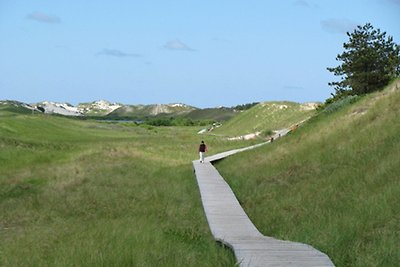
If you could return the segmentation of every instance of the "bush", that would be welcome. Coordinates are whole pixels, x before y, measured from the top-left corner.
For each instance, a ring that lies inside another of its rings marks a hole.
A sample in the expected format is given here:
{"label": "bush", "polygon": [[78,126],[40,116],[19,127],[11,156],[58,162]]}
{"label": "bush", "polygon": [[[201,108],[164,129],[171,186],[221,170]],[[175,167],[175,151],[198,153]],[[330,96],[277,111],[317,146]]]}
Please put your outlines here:
{"label": "bush", "polygon": [[240,110],[242,111],[247,110],[256,105],[260,103],[258,102],[252,102],[254,103],[249,103],[235,106],[231,107],[235,110]]}
{"label": "bush", "polygon": [[263,130],[261,134],[261,136],[266,137],[272,136],[273,135],[273,131],[271,130]]}

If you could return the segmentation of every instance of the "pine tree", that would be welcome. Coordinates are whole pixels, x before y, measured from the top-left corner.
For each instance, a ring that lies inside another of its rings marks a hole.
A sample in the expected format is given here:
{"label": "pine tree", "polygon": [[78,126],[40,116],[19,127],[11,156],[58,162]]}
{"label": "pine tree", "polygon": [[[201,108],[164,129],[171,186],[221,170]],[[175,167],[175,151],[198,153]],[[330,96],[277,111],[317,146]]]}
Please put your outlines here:
{"label": "pine tree", "polygon": [[334,97],[340,97],[344,95],[363,95],[380,89],[387,85],[391,80],[400,75],[400,46],[393,42],[393,38],[389,35],[386,39],[386,32],[381,32],[380,29],[375,29],[369,22],[363,26],[357,26],[353,33],[346,33],[349,37],[349,41],[343,44],[345,51],[336,57],[336,60],[342,61],[342,64],[334,68],[326,68],[336,76],[341,76],[340,82],[332,82],[328,84],[334,86],[335,92]]}

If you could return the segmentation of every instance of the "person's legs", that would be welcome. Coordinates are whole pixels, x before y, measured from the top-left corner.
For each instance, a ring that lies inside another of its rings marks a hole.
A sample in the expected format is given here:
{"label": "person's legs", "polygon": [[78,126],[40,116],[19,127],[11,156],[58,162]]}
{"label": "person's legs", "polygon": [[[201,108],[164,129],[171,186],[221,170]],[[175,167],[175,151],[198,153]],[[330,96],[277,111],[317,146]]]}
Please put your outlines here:
{"label": "person's legs", "polygon": [[200,162],[203,163],[204,161],[204,153],[203,152],[199,152],[200,158]]}

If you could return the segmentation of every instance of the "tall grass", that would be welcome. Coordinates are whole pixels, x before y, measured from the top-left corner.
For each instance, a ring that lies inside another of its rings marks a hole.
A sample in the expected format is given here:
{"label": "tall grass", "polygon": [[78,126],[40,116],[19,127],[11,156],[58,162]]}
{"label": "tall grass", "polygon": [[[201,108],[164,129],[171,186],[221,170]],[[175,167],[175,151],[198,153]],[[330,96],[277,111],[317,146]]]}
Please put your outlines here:
{"label": "tall grass", "polygon": [[269,236],[308,243],[327,253],[337,266],[397,266],[400,261],[400,217],[399,208],[400,184],[400,130],[399,115],[400,91],[394,88],[399,85],[399,80],[386,90],[362,98],[352,105],[346,105],[332,113],[322,113],[292,134],[270,145],[229,158],[218,163],[217,167],[232,187],[249,216],[261,232]]}
{"label": "tall grass", "polygon": [[[190,161],[197,157],[197,146],[200,140],[194,128],[145,128],[128,124],[102,123],[74,120],[51,116],[2,114],[0,124],[0,266],[233,266],[235,262],[232,252],[217,245],[210,234],[204,215],[197,186],[192,171]],[[211,150],[222,151],[243,143],[232,143],[213,137],[206,137]]]}

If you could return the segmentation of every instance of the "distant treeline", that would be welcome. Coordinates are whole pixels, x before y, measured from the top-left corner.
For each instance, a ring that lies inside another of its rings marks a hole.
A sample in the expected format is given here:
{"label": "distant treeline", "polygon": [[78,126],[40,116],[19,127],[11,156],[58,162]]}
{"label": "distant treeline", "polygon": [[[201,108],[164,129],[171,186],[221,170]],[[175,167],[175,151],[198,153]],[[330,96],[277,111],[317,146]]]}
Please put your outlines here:
{"label": "distant treeline", "polygon": [[234,110],[245,110],[249,109],[254,106],[260,103],[258,102],[252,102],[254,103],[250,103],[239,105],[232,107]]}
{"label": "distant treeline", "polygon": [[168,118],[149,118],[144,120],[143,123],[148,125],[157,126],[205,126],[210,125],[215,122],[212,120],[194,120],[187,118],[178,118],[170,117]]}

